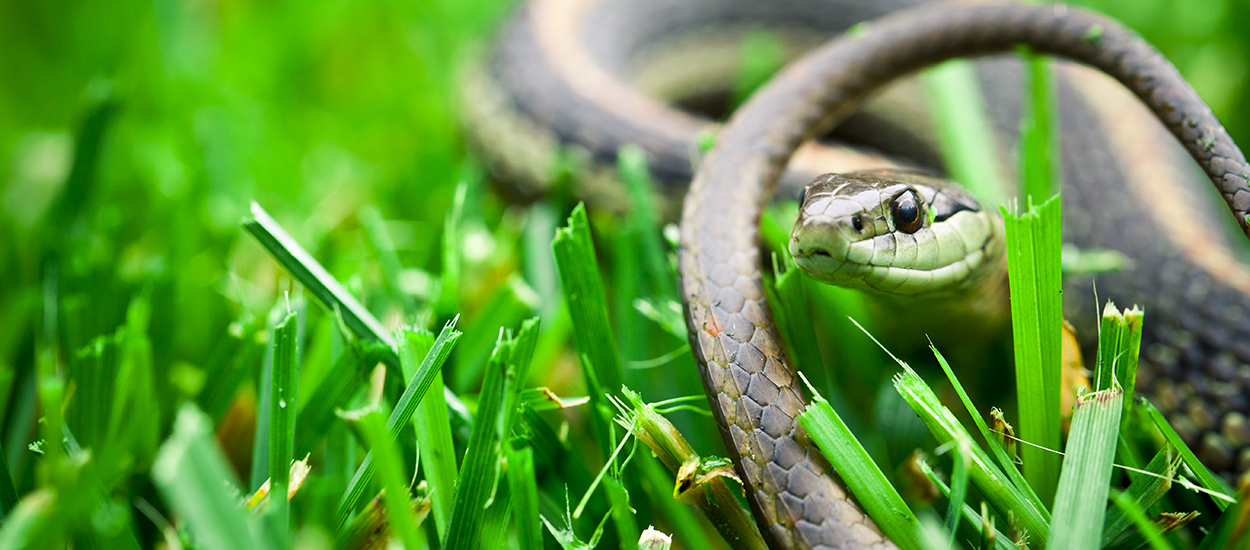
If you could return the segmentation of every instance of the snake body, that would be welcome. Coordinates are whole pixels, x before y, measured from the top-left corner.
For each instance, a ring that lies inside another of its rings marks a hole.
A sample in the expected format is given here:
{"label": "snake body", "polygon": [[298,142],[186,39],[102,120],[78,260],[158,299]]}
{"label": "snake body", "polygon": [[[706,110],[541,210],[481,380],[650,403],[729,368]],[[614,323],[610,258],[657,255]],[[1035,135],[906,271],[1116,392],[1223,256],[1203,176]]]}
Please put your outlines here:
{"label": "snake body", "polygon": [[[1145,103],[1184,146],[1220,192],[1244,232],[1250,204],[1249,166],[1205,104],[1158,53],[1116,23],[1084,12],[1046,5],[995,4],[925,8],[875,20],[859,37],[830,42],[791,66],[735,113],[700,166],[683,206],[679,260],[688,329],[709,399],[764,536],[776,548],[892,548],[840,487],[826,463],[794,421],[805,404],[771,319],[759,271],[758,219],[779,181],[811,181],[807,161],[786,164],[803,143],[854,111],[870,94],[895,78],[948,58],[1010,51],[1019,44],[1085,63],[1113,76]],[[1137,270],[1100,279],[1100,289],[1119,289],[1118,300],[1142,303],[1148,310],[1140,384],[1213,470],[1244,471],[1250,466],[1250,433],[1245,420],[1250,374],[1250,271],[1227,250],[1217,230],[1207,227],[1208,210],[1175,181],[1192,180],[1172,147],[1129,106],[1094,109],[1084,98],[1103,94],[1104,84],[1085,85],[1079,76],[1060,85],[1065,189],[1065,240],[1082,246],[1120,249],[1137,262]],[[507,118],[504,124],[539,137],[527,141],[531,157],[494,158],[501,172],[540,182],[546,177],[540,147],[578,144],[590,159],[606,157],[627,142],[641,143],[662,181],[679,182],[694,143],[708,126],[622,84],[623,58],[614,67],[610,50],[553,62],[541,42],[559,39],[559,24],[581,29],[580,18],[617,11],[633,13],[632,25],[656,16],[637,5],[573,3],[565,10],[543,1],[528,4],[505,33],[491,70],[501,87],[480,111]],[[879,157],[852,152],[846,165],[827,166],[817,172],[881,166]],[[1009,92],[999,99],[987,92],[996,121],[1016,111]],[[874,5],[847,17],[868,17],[897,6]],[[573,77],[564,72],[589,60],[603,61]],[[840,154],[837,150],[806,146],[811,158]],[[588,43],[613,42],[607,30]],[[584,185],[592,197],[598,183],[593,176]],[[649,29],[679,26],[679,17]],[[656,39],[643,33],[633,44]],[[1124,125],[1136,130],[1122,140]],[[1106,131],[1113,119],[1121,132]],[[728,8],[717,1],[700,5]],[[799,1],[781,8],[812,5]]]}

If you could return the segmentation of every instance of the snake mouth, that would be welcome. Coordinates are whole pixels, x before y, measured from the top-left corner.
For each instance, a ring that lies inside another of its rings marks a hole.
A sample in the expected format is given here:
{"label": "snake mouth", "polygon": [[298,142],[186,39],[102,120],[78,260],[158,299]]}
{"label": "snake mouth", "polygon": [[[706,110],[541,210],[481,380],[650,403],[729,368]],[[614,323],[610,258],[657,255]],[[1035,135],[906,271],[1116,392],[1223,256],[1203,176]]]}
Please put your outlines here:
{"label": "snake mouth", "polygon": [[998,230],[992,218],[983,212],[961,211],[935,224],[929,224],[913,233],[900,232],[887,221],[880,211],[834,198],[829,205],[811,205],[796,222],[789,243],[789,250],[796,265],[810,276],[825,283],[878,293],[910,296],[952,294],[975,286],[996,256],[992,248]]}

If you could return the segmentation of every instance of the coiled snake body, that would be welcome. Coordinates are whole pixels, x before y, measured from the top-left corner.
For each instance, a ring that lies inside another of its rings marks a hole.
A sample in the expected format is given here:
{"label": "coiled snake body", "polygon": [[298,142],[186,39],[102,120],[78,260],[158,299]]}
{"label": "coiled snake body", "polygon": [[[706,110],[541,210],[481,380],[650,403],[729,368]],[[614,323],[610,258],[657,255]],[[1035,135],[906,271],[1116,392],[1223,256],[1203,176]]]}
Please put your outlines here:
{"label": "coiled snake body", "polygon": [[[821,172],[878,168],[890,162],[872,153],[801,144],[852,113],[871,94],[895,78],[952,57],[1009,52],[1019,44],[1091,65],[1113,76],[1143,100],[1205,170],[1245,232],[1250,204],[1250,167],[1209,110],[1160,54],[1115,23],[1080,11],[1048,5],[992,4],[924,8],[874,21],[859,36],[820,47],[785,71],[734,114],[695,176],[682,211],[680,265],[688,329],[708,395],[762,531],[772,546],[790,548],[892,548],[836,483],[824,461],[794,421],[805,403],[772,323],[759,272],[758,219],[780,183],[791,191]],[[1065,65],[1059,87],[1063,156],[1065,240],[1082,247],[1119,249],[1135,261],[1135,270],[1100,277],[1098,286],[1123,303],[1142,303],[1148,312],[1139,383],[1209,466],[1229,474],[1250,469],[1250,428],[1247,423],[1250,365],[1250,271],[1228,248],[1204,199],[1192,195],[1198,180],[1173,140],[1119,89],[1089,75],[1089,70]],[[716,32],[760,21],[826,35],[911,3],[728,2],[705,0],[696,2],[531,2],[508,26],[490,64],[468,85],[470,129],[500,175],[521,183],[519,194],[540,192],[552,171],[552,150],[573,145],[590,159],[609,159],[625,143],[641,144],[656,175],[676,193],[689,170],[693,147],[711,123],[667,106],[628,82],[647,81],[636,61],[671,32],[693,29],[694,43],[713,48]],[[988,104],[1001,136],[1014,135],[1019,102],[1011,61],[990,60],[979,67]],[[867,141],[885,151],[911,153],[912,164],[933,165],[923,138]],[[585,197],[603,200],[619,192],[594,174],[578,184]],[[892,135],[899,129],[887,117],[873,121]],[[1076,300],[1064,305],[1067,317],[1081,314]],[[894,108],[896,118],[916,118],[904,109]]]}

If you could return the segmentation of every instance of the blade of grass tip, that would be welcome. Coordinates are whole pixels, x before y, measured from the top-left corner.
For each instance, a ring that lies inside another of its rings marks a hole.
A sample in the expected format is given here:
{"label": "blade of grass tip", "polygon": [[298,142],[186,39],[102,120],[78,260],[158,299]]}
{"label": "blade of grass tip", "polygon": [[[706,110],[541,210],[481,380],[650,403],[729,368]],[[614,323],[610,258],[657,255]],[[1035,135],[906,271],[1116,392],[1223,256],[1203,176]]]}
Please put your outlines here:
{"label": "blade of grass tip", "polygon": [[537,337],[537,319],[525,321],[515,339],[502,335],[487,367],[469,445],[465,453],[447,532],[443,538],[443,546],[449,550],[475,549],[480,546],[488,505],[493,497],[497,480],[501,447],[509,435],[515,414],[515,408]]}
{"label": "blade of grass tip", "polygon": [[1052,548],[1099,548],[1106,517],[1107,502],[1123,403],[1123,393],[1118,388],[1090,393],[1078,399],[1073,416],[1063,468],[1054,502],[1050,543]]}
{"label": "blade of grass tip", "polygon": [[1031,486],[1026,482],[1022,474],[1016,467],[1012,456],[1000,445],[981,414],[977,410],[947,361],[937,348],[930,342],[930,348],[977,427],[979,432],[997,461],[1000,467],[1017,491],[1027,498],[1034,508],[1043,512],[1044,516],[1049,521],[1048,509],[1033,491]]}
{"label": "blade of grass tip", "polygon": [[922,541],[923,529],[916,517],[845,424],[824,398],[808,382],[801,372],[800,377],[808,387],[811,398],[808,406],[798,418],[798,422],[820,449],[851,492],[877,524],[900,548],[906,550],[923,548]]}
{"label": "blade of grass tip", "polygon": [[42,524],[46,524],[46,517],[55,511],[57,503],[54,490],[41,487],[26,494],[6,517],[0,529],[0,548],[30,548],[47,547],[55,542],[40,538]]}
{"label": "blade of grass tip", "polygon": [[165,500],[181,519],[181,524],[189,531],[199,547],[208,550],[230,550],[242,548],[268,548],[265,538],[258,536],[239,505],[239,496],[230,492],[237,489],[238,484],[224,456],[215,444],[209,419],[192,405],[187,404],[180,409],[175,419],[172,434],[161,447],[151,470],[153,482]]}
{"label": "blade of grass tip", "polygon": [[1056,196],[1039,207],[1032,207],[1023,215],[1017,217],[1002,208],[1005,222],[1011,298],[1012,327],[1015,355],[1020,438],[1035,444],[1021,448],[1025,477],[1042,502],[1052,502],[1060,470],[1060,457],[1043,449],[1057,449],[1060,445],[1060,401],[1062,316],[1060,262],[1061,200]]}
{"label": "blade of grass tip", "polygon": [[[384,344],[390,351],[381,358],[388,368],[388,376],[399,376],[401,369],[393,338],[380,322],[365,308],[277,223],[254,201],[251,207],[251,217],[243,222],[245,229],[297,280],[329,311],[341,316],[344,323],[356,337]],[[444,396],[450,408],[455,412],[467,410],[464,405],[454,393],[444,387]]]}
{"label": "blade of grass tip", "polygon": [[610,411],[612,406],[604,399],[608,395],[617,395],[623,384],[623,371],[615,339],[611,333],[605,292],[589,229],[584,204],[579,204],[570,215],[567,226],[558,230],[552,244],[566,302],[572,319],[576,346],[582,357],[587,358],[581,364],[591,402],[593,433],[600,446],[602,456],[611,455],[613,443],[608,436],[610,418],[606,418],[604,411]]}
{"label": "blade of grass tip", "polygon": [[[457,473],[456,461],[448,413],[445,400],[440,392],[428,392],[420,401],[413,419],[415,435],[421,459],[421,467],[429,492],[436,530],[440,537],[445,531],[450,514]],[[399,338],[399,349],[406,376],[410,381],[416,374],[420,363],[418,357],[424,357],[433,346],[434,336],[430,331],[422,329],[403,328]],[[439,387],[442,383],[442,375],[440,371],[434,373],[431,387]]]}
{"label": "blade of grass tip", "polygon": [[1124,411],[1121,421],[1127,421],[1132,402],[1142,335],[1143,310],[1136,306],[1124,311],[1120,310],[1109,300],[1103,311],[1099,329],[1099,341],[1096,374],[1096,390],[1108,389],[1113,378],[1124,391]]}
{"label": "blade of grass tip", "polygon": [[508,474],[516,518],[516,534],[520,548],[542,549],[542,527],[538,505],[538,491],[534,470],[533,450],[527,445],[518,449],[510,449],[508,455]]}
{"label": "blade of grass tip", "polygon": [[257,203],[253,202],[251,206],[251,218],[244,221],[244,228],[320,302],[331,311],[339,311],[345,324],[357,335],[383,342],[393,348],[394,342],[380,322],[306,251]]}
{"label": "blade of grass tip", "polygon": [[1108,511],[1106,523],[1102,538],[1101,546],[1106,547],[1127,530],[1136,520],[1130,517],[1117,500],[1125,499],[1143,512],[1153,507],[1171,487],[1173,477],[1180,462],[1180,456],[1169,447],[1165,447],[1155,455],[1145,469],[1145,473],[1129,474],[1133,478],[1128,488],[1122,492],[1116,492],[1113,496],[1117,501],[1117,506]]}
{"label": "blade of grass tip", "polygon": [[[455,329],[458,316],[446,324],[436,339],[432,348],[425,356],[388,419],[386,426],[388,435],[393,442],[403,427],[408,423],[422,398],[432,384],[436,372],[440,371],[460,335]],[[347,491],[340,501],[336,515],[336,526],[342,528],[364,492],[373,474],[375,466],[371,454],[366,456],[349,483]]]}
{"label": "blade of grass tip", "polygon": [[1135,526],[1154,550],[1171,550],[1172,546],[1167,541],[1159,527],[1146,514],[1144,508],[1127,493],[1112,489],[1111,497],[1116,509]]}
{"label": "blade of grass tip", "polygon": [[270,416],[269,443],[270,501],[269,508],[281,546],[287,546],[290,540],[289,523],[289,509],[287,501],[288,474],[292,460],[295,423],[296,399],[300,358],[297,339],[297,314],[289,311],[286,316],[274,329],[274,355],[269,412]]}
{"label": "blade of grass tip", "polygon": [[1202,488],[1208,491],[1214,502],[1221,511],[1225,511],[1233,501],[1231,488],[1221,479],[1212,474],[1198,459],[1176,432],[1164,416],[1148,400],[1140,399],[1138,405],[1146,411],[1156,427],[1160,430],[1168,444],[1178,451],[1185,465],[1193,472]]}
{"label": "blade of grass tip", "polygon": [[385,425],[381,411],[372,410],[361,418],[362,426],[370,445],[370,455],[375,458],[383,490],[383,498],[391,534],[402,541],[405,548],[420,548],[407,480],[401,460]]}
{"label": "blade of grass tip", "polygon": [[988,204],[1003,204],[1009,193],[1009,187],[998,160],[999,147],[986,108],[974,65],[967,60],[952,60],[923,71],[921,80],[924,85],[944,162],[954,180],[959,182]]}

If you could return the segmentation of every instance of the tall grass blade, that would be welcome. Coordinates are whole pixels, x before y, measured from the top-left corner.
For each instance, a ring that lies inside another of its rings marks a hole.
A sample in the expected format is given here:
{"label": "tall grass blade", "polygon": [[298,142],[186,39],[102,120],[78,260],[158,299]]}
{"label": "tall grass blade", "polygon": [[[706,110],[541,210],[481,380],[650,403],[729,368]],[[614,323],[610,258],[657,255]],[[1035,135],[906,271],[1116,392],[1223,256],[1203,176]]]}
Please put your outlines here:
{"label": "tall grass blade", "polygon": [[294,312],[290,312],[274,329],[274,356],[269,410],[270,422],[269,434],[270,512],[279,538],[285,545],[289,539],[289,509],[287,501],[288,473],[292,461],[297,402],[299,365],[300,358],[297,339],[298,317]]}
{"label": "tall grass blade", "polygon": [[797,419],[799,423],[821,450],[850,491],[882,530],[888,536],[903,550],[920,550],[924,547],[922,543],[922,526],[891,484],[830,405],[810,384],[811,399],[808,406]]}
{"label": "tall grass blade", "polygon": [[538,320],[530,319],[523,323],[517,337],[502,335],[488,365],[480,396],[478,412],[473,425],[473,432],[466,451],[454,500],[447,532],[443,538],[443,546],[449,550],[476,549],[483,541],[483,531],[486,526],[488,510],[495,493],[504,446],[508,444],[519,398],[537,338]]}
{"label": "tall grass blade", "polygon": [[1020,438],[1031,443],[1021,448],[1025,477],[1042,502],[1053,501],[1060,470],[1060,457],[1043,449],[1058,449],[1060,445],[1060,387],[1061,382],[1062,290],[1060,267],[1060,249],[1061,213],[1060,200],[1057,196],[1038,207],[1031,206],[1025,214],[1017,216],[1002,208],[1005,223],[1011,299],[1012,327],[1015,355]]}
{"label": "tall grass blade", "polygon": [[[460,335],[455,329],[457,317],[444,326],[432,348],[425,356],[388,419],[386,426],[388,436],[392,443],[403,427],[407,425],[422,398],[433,382],[435,373],[441,369]],[[345,525],[348,517],[355,507],[367,487],[376,467],[371,455],[367,455],[350,481],[346,492],[340,501],[336,515],[339,529]]]}
{"label": "tall grass blade", "polygon": [[1123,392],[1116,388],[1084,395],[1077,401],[1054,505],[1050,543],[1052,548],[1091,549],[1100,548],[1121,415],[1123,407]]}

